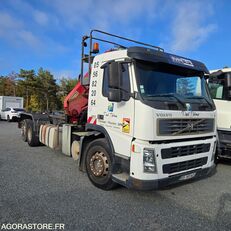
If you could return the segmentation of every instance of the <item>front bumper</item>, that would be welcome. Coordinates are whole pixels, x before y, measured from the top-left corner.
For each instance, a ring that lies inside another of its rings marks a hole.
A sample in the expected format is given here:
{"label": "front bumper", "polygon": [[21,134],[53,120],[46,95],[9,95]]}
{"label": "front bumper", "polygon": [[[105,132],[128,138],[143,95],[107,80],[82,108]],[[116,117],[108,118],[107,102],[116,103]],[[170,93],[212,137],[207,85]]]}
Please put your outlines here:
{"label": "front bumper", "polygon": [[[174,175],[167,178],[156,180],[141,180],[130,177],[129,178],[126,184],[126,187],[135,189],[140,190],[151,190],[158,189],[175,184],[188,181],[191,180],[199,179],[207,176],[212,175],[215,173],[216,167],[215,165],[210,166],[212,167],[207,168],[190,171],[179,174]],[[190,179],[186,180],[182,180],[182,177],[190,174],[194,174],[195,173],[194,177]]]}

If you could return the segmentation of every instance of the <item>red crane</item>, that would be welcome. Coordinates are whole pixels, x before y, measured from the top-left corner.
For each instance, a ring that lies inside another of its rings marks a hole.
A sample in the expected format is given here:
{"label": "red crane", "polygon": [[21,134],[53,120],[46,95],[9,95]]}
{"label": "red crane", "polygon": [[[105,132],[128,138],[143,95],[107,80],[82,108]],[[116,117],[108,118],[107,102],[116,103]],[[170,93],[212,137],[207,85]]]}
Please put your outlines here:
{"label": "red crane", "polygon": [[[75,123],[80,124],[85,124],[87,119],[88,96],[89,91],[89,87],[81,85],[81,83],[79,80],[76,85],[72,90],[66,97],[64,101],[64,109],[65,113],[67,116],[68,120],[67,122]],[[84,76],[84,78],[88,78],[88,74],[87,72]]]}

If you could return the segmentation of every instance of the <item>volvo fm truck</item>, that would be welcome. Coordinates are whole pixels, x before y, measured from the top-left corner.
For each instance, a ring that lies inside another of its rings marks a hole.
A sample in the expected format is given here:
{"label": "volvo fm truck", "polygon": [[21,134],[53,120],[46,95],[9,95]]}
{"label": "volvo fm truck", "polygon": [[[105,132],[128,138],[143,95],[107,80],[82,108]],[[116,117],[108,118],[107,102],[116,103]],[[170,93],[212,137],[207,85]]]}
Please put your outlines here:
{"label": "volvo fm truck", "polygon": [[[131,188],[142,189],[154,189],[175,183],[206,176],[211,173],[214,168],[214,156],[216,148],[216,118],[215,107],[209,94],[204,74],[209,72],[205,65],[198,61],[165,52],[162,48],[98,30],[92,30],[89,35],[82,37],[81,71],[80,80],[64,101],[64,108],[66,115],[66,120],[57,124],[52,124],[52,117],[45,115],[22,114],[19,125],[22,129],[22,137],[31,147],[42,143],[52,148],[60,148],[65,155],[72,156],[77,162],[80,170],[86,171],[90,180],[95,186],[105,190],[111,189],[118,184]],[[105,52],[99,54],[99,43],[108,44],[115,46]]]}

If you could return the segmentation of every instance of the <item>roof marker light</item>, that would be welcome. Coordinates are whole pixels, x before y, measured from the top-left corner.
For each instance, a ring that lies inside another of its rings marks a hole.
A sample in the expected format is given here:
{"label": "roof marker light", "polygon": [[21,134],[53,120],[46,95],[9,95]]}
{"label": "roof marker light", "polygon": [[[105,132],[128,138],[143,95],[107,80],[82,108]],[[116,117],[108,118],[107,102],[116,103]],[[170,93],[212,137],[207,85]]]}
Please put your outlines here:
{"label": "roof marker light", "polygon": [[93,45],[93,49],[92,53],[97,54],[95,53],[99,53],[99,43],[94,43]]}

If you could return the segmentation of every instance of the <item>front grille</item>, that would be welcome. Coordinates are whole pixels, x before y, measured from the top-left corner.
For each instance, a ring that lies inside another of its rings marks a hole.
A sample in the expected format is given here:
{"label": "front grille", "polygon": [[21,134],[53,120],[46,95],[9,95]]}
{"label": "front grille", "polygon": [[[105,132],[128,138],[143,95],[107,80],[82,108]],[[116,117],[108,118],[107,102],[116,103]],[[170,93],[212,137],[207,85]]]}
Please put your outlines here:
{"label": "front grille", "polygon": [[229,143],[231,144],[231,132],[230,131],[226,131],[218,130],[218,135],[220,142]]}
{"label": "front grille", "polygon": [[208,157],[204,157],[202,158],[186,161],[176,163],[168,164],[163,165],[163,173],[167,173],[169,174],[173,173],[187,170],[203,166],[204,165],[207,163]]}
{"label": "front grille", "polygon": [[205,133],[213,132],[214,130],[214,119],[159,119],[158,122],[158,135],[166,136],[169,135],[174,136],[187,135],[185,134],[191,135]]}
{"label": "front grille", "polygon": [[192,145],[182,146],[174,147],[163,149],[161,151],[161,155],[162,159],[166,159],[171,158],[185,156],[202,153],[207,152],[210,150],[210,144],[198,144],[196,145]]}

